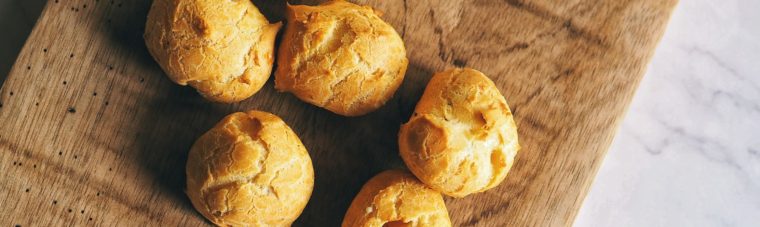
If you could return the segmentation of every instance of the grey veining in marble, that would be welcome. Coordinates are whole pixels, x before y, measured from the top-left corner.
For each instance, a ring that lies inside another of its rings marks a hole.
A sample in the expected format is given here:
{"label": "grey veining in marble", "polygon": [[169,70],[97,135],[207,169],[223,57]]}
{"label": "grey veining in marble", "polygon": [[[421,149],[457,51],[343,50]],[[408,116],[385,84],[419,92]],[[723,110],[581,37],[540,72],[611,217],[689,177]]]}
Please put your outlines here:
{"label": "grey veining in marble", "polygon": [[715,1],[711,0],[681,0],[628,113],[576,221],[576,226],[760,226],[760,1],[742,0]]}

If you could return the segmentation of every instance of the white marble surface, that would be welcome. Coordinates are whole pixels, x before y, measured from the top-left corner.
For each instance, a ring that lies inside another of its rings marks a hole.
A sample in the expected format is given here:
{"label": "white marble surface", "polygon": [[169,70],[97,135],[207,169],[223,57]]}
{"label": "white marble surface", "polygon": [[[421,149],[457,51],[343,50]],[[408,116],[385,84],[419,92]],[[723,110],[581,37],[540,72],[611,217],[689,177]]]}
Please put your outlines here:
{"label": "white marble surface", "polygon": [[760,226],[760,0],[681,0],[675,12],[623,123],[576,220],[577,226]]}
{"label": "white marble surface", "polygon": [[[760,0],[681,0],[629,111],[576,221],[577,226],[760,226]],[[42,7],[44,0],[0,0],[0,70],[0,74],[6,75]]]}

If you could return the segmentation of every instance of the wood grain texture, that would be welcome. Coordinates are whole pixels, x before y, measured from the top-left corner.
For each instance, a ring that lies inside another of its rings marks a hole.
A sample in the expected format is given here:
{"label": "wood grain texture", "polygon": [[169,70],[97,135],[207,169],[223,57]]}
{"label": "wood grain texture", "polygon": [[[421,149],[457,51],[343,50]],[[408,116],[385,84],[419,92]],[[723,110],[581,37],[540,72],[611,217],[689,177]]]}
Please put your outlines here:
{"label": "wood grain texture", "polygon": [[[141,37],[150,0],[50,0],[0,91],[0,224],[30,226],[87,225],[170,225],[192,226],[208,224],[194,211],[183,192],[185,160],[193,141],[222,117],[234,111],[256,109],[272,112],[282,117],[301,138],[312,156],[316,177],[314,194],[296,226],[338,226],[353,196],[365,181],[382,170],[402,167],[396,141],[399,125],[407,120],[433,72],[456,66],[475,67],[493,79],[514,110],[523,149],[506,181],[493,190],[460,199],[446,199],[455,226],[564,226],[571,225],[667,22],[676,0],[570,0],[566,1],[536,0],[416,1],[388,0],[357,1],[377,8],[404,37],[411,64],[403,84],[393,99],[375,113],[356,118],[344,118],[297,100],[292,95],[275,92],[271,79],[258,94],[243,102],[231,105],[208,103],[191,89],[172,84],[148,54]],[[253,1],[273,21],[281,20],[285,1]]]}

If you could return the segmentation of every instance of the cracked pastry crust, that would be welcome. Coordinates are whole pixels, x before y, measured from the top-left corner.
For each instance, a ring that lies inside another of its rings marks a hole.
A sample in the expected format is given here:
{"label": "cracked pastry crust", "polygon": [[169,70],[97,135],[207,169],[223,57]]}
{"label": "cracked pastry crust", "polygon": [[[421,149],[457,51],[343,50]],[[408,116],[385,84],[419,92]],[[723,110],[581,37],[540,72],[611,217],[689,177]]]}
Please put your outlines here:
{"label": "cracked pastry crust", "polygon": [[342,227],[373,227],[396,226],[421,226],[442,227],[451,226],[450,218],[441,194],[429,188],[423,184],[407,171],[403,170],[387,170],[370,179],[362,188],[351,204],[343,220]]}
{"label": "cracked pastry crust", "polygon": [[286,16],[288,22],[278,54],[278,67],[275,73],[275,87],[280,91],[290,92],[302,100],[344,116],[357,116],[366,114],[379,108],[391,98],[403,80],[408,64],[404,43],[394,28],[382,20],[372,8],[338,0],[327,2],[318,6],[288,5]]}
{"label": "cracked pastry crust", "polygon": [[514,161],[514,157],[519,149],[516,126],[511,112],[504,98],[491,80],[476,69],[452,69],[435,74],[427,86],[409,122],[401,126],[399,134],[399,147],[401,157],[412,172],[423,182],[444,194],[455,197],[463,197],[470,194],[484,191],[494,187],[504,180]]}
{"label": "cracked pastry crust", "polygon": [[218,226],[289,226],[301,214],[309,199],[313,189],[314,179],[313,167],[309,154],[295,133],[278,117],[270,113],[255,111],[240,112],[229,115],[197,140],[190,151],[186,168],[187,178],[187,193],[194,207],[209,220]]}
{"label": "cracked pastry crust", "polygon": [[144,38],[149,51],[171,80],[180,85],[189,85],[195,88],[201,95],[210,100],[218,102],[237,102],[252,96],[265,84],[272,71],[275,37],[282,23],[270,24],[251,1],[243,0],[154,0],[147,18]]}

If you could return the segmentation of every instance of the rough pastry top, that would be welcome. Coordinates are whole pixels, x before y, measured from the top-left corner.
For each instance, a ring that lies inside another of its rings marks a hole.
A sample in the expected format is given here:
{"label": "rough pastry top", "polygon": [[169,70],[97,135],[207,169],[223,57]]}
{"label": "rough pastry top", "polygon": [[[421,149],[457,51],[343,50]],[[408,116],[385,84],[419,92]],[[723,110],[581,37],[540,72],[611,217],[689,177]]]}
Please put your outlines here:
{"label": "rough pastry top", "polygon": [[251,1],[185,0],[155,0],[148,15],[144,37],[149,51],[171,80],[181,85],[189,85],[197,89],[201,95],[213,101],[224,102],[236,102],[251,96],[261,88],[271,73],[274,56],[274,40],[281,23],[270,24]]}
{"label": "rough pastry top", "polygon": [[360,226],[367,227],[397,226],[442,227],[451,226],[450,218],[441,194],[429,188],[423,184],[407,171],[399,170],[387,170],[370,179],[362,188],[351,204],[342,223],[342,227],[356,227]]}
{"label": "rough pastry top", "polygon": [[245,113],[240,112],[229,115],[198,139],[191,149],[187,164],[187,193],[196,209],[213,223],[222,226],[252,225],[257,226],[289,226],[300,214],[306,205],[312,192],[314,181],[313,167],[308,153],[295,133],[277,116],[265,112],[252,111]]}
{"label": "rough pastry top", "polygon": [[278,54],[278,67],[275,73],[275,86],[278,90],[291,92],[303,101],[325,108],[335,113],[347,116],[362,115],[377,109],[390,99],[403,80],[408,62],[403,41],[394,28],[382,20],[372,8],[338,0],[327,2],[318,6],[288,5],[286,17],[288,22]]}
{"label": "rough pastry top", "polygon": [[492,81],[480,72],[473,69],[453,69],[437,73],[432,77],[415,109],[414,113],[408,123],[402,125],[399,135],[399,145],[402,158],[413,173],[422,181],[442,193],[455,197],[461,197],[477,192],[481,192],[494,187],[504,180],[514,161],[514,157],[519,149],[516,126],[506,101]]}

